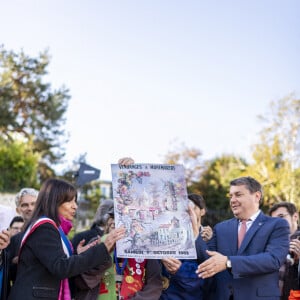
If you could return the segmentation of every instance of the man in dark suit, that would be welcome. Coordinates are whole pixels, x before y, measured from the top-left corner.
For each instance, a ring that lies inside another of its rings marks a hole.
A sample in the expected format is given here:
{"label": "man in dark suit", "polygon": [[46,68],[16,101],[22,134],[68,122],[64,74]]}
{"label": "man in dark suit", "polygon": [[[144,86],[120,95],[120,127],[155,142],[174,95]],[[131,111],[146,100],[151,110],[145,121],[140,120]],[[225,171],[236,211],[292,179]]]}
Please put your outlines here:
{"label": "man in dark suit", "polygon": [[[280,293],[278,284],[279,269],[288,254],[289,246],[289,228],[288,224],[284,219],[276,218],[272,218],[263,214],[259,209],[262,199],[262,189],[261,184],[251,177],[240,177],[230,182],[230,206],[235,217],[229,220],[223,221],[215,226],[213,237],[208,243],[208,255],[211,257],[199,265],[197,271],[199,277],[206,278],[214,276],[214,284],[210,294],[210,299],[217,300],[256,300],[260,299],[271,300],[280,300]],[[196,242],[198,250],[205,251],[206,245],[199,236]]]}

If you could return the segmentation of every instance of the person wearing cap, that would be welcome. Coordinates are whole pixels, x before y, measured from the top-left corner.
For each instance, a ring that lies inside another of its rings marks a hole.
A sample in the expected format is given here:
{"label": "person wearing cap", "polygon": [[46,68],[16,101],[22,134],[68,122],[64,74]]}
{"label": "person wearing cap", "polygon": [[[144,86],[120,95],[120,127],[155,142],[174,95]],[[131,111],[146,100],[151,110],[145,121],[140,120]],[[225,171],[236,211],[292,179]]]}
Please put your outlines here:
{"label": "person wearing cap", "polygon": [[[106,228],[108,219],[113,215],[113,210],[114,206],[113,201],[114,200],[109,199],[105,200],[102,200],[100,204],[97,209],[94,219],[93,223],[90,229],[75,234],[71,242],[73,246],[75,255],[77,252],[76,248],[80,243],[85,246],[104,235]],[[100,271],[99,269],[95,269],[85,273],[69,279],[72,294],[76,300],[83,299],[96,299],[98,294],[97,286],[100,284],[100,279],[97,277]]]}

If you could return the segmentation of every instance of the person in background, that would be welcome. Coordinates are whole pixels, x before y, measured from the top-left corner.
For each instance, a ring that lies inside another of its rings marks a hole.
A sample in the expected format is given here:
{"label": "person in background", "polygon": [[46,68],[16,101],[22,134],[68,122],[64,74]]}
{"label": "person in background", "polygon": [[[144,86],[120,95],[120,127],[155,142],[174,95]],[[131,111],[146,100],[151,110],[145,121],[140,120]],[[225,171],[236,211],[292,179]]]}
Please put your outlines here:
{"label": "person in background", "polygon": [[[38,194],[38,191],[32,188],[27,188],[27,187],[20,190],[20,192],[16,196],[15,200],[16,208],[16,212],[23,218],[24,222],[28,222],[32,215],[35,205]],[[8,273],[8,285],[7,289],[10,290],[11,286],[14,282],[16,277],[17,264],[18,260],[18,255],[20,247],[21,242],[24,232],[19,232],[11,237],[10,244],[7,249],[7,257],[9,266]]]}
{"label": "person in background", "polygon": [[[164,287],[165,287],[160,297],[160,300],[178,300],[182,299],[191,300],[198,300],[205,299],[204,294],[205,285],[210,284],[202,279],[199,279],[195,272],[201,260],[181,260],[174,258],[166,258],[161,260],[162,264],[162,272]],[[200,233],[204,241],[208,241],[212,236],[212,231],[211,227],[207,226],[204,227],[201,223],[206,211],[205,201],[201,195],[197,194],[189,194],[188,198],[196,217],[196,226],[198,230],[195,237]]]}
{"label": "person in background", "polygon": [[20,191],[16,196],[15,201],[16,207],[16,211],[24,220],[26,222],[31,218],[33,211],[35,207],[36,200],[38,195],[38,191],[32,188],[24,188],[20,190]]}
{"label": "person in background", "polygon": [[34,211],[25,229],[25,232],[21,243],[16,280],[12,288],[8,299],[13,300],[24,299],[28,300],[32,299],[48,299],[71,300],[68,278],[107,263],[111,262],[110,252],[113,248],[117,240],[124,237],[125,229],[121,228],[116,229],[109,234],[104,243],[100,243],[97,241],[82,248],[82,252],[77,249],[78,255],[72,255],[73,250],[70,242],[66,236],[72,225],[72,221],[76,214],[77,206],[77,192],[75,187],[71,184],[63,180],[55,179],[49,179],[43,183],[39,193]]}
{"label": "person in background", "polygon": [[203,226],[202,222],[205,215],[207,211],[205,201],[201,194],[190,194],[189,193],[188,198],[194,205],[194,210],[196,214],[197,218],[197,223],[200,224],[200,233],[204,241],[208,241],[212,238],[213,234],[213,231],[211,227],[209,226]]}
{"label": "person in background", "polygon": [[21,232],[22,230],[23,224],[24,226],[24,221],[23,217],[19,216],[15,216],[10,223],[9,228],[10,235],[11,237]]}
{"label": "person in background", "polygon": [[261,184],[253,178],[249,177],[241,177],[231,181],[229,194],[230,200],[230,206],[235,218],[233,218],[219,223],[215,225],[212,239],[206,244],[200,235],[196,241],[196,246],[198,251],[204,251],[208,248],[211,251],[205,251],[210,257],[198,266],[197,273],[200,278],[208,278],[213,277],[214,284],[207,299],[218,300],[227,300],[231,299],[238,300],[259,300],[263,299],[274,300],[280,300],[280,292],[278,284],[279,269],[288,254],[289,248],[289,227],[286,221],[280,218],[274,218],[264,215],[259,208],[263,197]]}
{"label": "person in background", "polygon": [[[85,272],[74,278],[73,278],[76,288],[74,292],[74,300],[96,300],[100,292],[103,288],[102,285],[100,288],[101,278],[105,277],[107,283],[108,274],[112,274],[113,278],[110,278],[112,282],[110,289],[115,293],[116,286],[115,282],[114,271],[114,263],[104,266],[99,267],[101,268],[95,268],[86,272]],[[109,233],[114,229],[115,229],[115,225],[113,212],[108,212],[103,219],[104,224],[103,228],[104,234],[101,240],[104,241]],[[111,252],[112,262],[113,258],[114,254],[115,253]],[[96,236],[88,243],[90,243],[96,238]]]}
{"label": "person in background", "polygon": [[8,282],[7,284],[8,278],[8,264],[7,260],[6,249],[9,244],[10,240],[10,235],[8,230],[2,230],[2,232],[0,232],[0,300],[6,300],[8,291],[7,292]]}
{"label": "person in background", "polygon": [[281,300],[288,300],[289,296],[291,290],[300,290],[299,281],[299,276],[298,269],[299,265],[300,249],[300,232],[298,227],[299,215],[296,207],[293,203],[287,202],[281,202],[273,205],[269,210],[269,215],[273,217],[283,218],[288,222],[290,229],[290,237],[289,252],[284,263],[280,268],[279,273],[279,284],[281,292]]}

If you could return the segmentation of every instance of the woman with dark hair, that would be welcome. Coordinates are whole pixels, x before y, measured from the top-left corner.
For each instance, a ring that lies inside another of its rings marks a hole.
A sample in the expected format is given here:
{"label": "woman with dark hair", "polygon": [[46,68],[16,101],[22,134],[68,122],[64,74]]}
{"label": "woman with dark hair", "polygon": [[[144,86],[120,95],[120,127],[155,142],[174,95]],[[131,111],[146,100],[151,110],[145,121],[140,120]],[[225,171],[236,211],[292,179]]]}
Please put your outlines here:
{"label": "woman with dark hair", "polygon": [[49,179],[42,186],[38,196],[34,212],[25,229],[25,233],[21,243],[17,274],[17,277],[8,299],[13,300],[24,299],[28,300],[33,299],[50,299],[71,300],[68,278],[82,273],[92,268],[111,263],[111,257],[109,252],[113,249],[115,242],[123,237],[125,232],[124,228],[115,229],[109,234],[103,243],[96,242],[77,249],[78,255],[72,255],[73,251],[72,246],[66,236],[72,227],[72,221],[75,216],[77,208],[77,192],[75,187],[71,184],[65,181],[57,179]]}

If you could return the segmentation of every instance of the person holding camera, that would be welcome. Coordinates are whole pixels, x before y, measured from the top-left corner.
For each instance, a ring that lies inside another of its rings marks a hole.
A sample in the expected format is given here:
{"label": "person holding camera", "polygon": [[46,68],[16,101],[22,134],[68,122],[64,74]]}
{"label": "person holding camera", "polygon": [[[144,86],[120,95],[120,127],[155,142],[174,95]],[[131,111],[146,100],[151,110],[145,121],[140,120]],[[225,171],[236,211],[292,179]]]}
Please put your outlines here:
{"label": "person holding camera", "polygon": [[291,290],[299,290],[299,275],[298,271],[300,252],[300,231],[298,226],[299,216],[296,206],[290,202],[282,202],[274,204],[269,211],[269,215],[273,217],[283,218],[288,222],[290,229],[290,236],[289,253],[284,263],[281,267],[279,273],[279,284],[281,292],[281,300],[288,300],[289,296]]}

